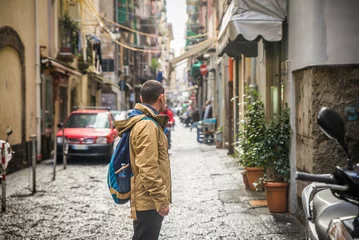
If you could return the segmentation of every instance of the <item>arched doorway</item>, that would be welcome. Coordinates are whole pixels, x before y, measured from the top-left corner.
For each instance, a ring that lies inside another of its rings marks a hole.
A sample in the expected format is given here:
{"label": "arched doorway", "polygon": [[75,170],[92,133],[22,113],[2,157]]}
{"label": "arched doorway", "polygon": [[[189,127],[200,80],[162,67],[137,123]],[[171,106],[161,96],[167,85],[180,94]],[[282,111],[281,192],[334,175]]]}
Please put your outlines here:
{"label": "arched doorway", "polygon": [[[22,160],[27,159],[26,152],[26,114],[26,88],[25,65],[25,50],[24,45],[16,31],[12,28],[8,26],[0,28],[0,88],[1,104],[3,104],[0,111],[0,118],[4,121],[4,125],[12,125],[14,132],[12,137],[13,147],[16,153],[16,154],[9,167],[13,166],[15,168],[21,168]],[[0,129],[0,138],[3,138],[5,129]]]}

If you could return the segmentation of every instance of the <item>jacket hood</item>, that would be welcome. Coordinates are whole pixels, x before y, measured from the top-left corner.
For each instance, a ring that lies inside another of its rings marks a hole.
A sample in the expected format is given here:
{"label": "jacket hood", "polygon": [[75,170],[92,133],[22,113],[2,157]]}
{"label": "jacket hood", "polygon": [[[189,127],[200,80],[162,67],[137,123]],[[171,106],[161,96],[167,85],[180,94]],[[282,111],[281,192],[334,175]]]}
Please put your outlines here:
{"label": "jacket hood", "polygon": [[129,114],[129,118],[124,120],[118,121],[114,121],[114,124],[116,128],[119,132],[119,136],[120,136],[125,132],[131,129],[138,121],[147,116],[153,118],[163,129],[165,128],[168,121],[168,117],[166,115],[162,114],[155,114],[153,110],[143,104],[137,103],[134,108]]}

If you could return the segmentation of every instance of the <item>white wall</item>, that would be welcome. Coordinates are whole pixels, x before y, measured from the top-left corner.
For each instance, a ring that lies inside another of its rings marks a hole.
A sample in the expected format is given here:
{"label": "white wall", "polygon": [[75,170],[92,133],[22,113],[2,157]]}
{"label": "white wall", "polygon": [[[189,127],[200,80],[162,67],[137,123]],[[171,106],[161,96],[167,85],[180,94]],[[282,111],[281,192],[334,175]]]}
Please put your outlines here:
{"label": "white wall", "polygon": [[289,28],[289,48],[288,59],[292,61],[292,70],[299,69],[311,65],[336,64],[346,64],[359,63],[359,24],[358,17],[359,2],[355,0],[297,0],[289,0],[288,20]]}

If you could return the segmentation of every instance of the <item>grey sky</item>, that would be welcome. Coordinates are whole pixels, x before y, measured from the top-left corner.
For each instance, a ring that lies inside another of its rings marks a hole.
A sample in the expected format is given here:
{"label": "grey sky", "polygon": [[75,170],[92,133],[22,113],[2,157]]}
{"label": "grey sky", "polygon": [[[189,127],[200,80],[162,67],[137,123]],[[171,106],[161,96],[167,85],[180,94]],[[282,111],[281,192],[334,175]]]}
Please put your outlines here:
{"label": "grey sky", "polygon": [[168,0],[167,3],[167,21],[172,24],[174,36],[174,39],[171,43],[171,47],[175,50],[175,56],[179,56],[181,48],[184,48],[185,44],[185,25],[187,21],[186,4],[186,0]]}

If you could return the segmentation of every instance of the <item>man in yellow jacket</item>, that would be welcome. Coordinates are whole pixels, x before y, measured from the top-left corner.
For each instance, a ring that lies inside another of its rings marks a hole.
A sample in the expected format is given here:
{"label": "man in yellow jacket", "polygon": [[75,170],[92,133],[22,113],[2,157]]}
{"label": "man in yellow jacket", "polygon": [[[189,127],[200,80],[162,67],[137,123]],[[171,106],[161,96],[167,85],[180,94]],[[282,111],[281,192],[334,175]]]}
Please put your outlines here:
{"label": "man in yellow jacket", "polygon": [[[168,119],[166,115],[160,115],[159,112],[163,111],[166,101],[163,86],[158,82],[154,80],[149,80],[142,85],[140,97],[142,104],[136,104],[133,115],[128,120],[119,122],[117,127],[121,134],[131,128],[130,139],[130,157],[133,176],[131,184],[131,212],[134,219],[134,231],[133,240],[138,240],[142,239],[149,240],[154,240],[158,239],[163,219],[169,213],[171,200],[171,179],[170,162],[168,152],[168,142],[163,130],[166,126]],[[147,116],[143,119],[143,113]],[[141,122],[136,118],[142,118]]]}

